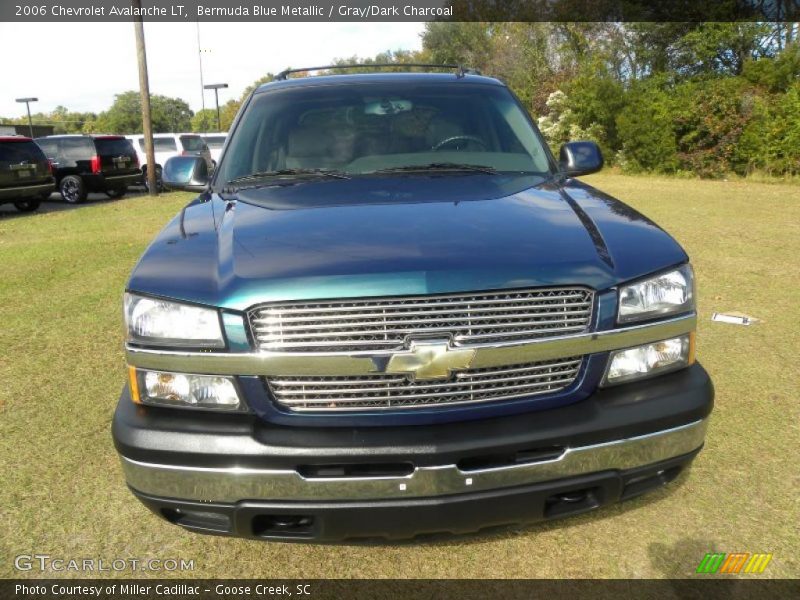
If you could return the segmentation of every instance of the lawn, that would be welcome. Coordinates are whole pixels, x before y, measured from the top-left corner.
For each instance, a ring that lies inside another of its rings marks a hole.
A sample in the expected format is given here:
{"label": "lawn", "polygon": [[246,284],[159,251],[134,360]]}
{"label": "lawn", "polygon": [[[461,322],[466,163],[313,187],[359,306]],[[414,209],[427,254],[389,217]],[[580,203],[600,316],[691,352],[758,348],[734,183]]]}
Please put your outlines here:
{"label": "lawn", "polygon": [[[0,383],[0,577],[14,577],[13,556],[40,552],[66,558],[194,558],[196,570],[184,575],[206,577],[690,577],[706,552],[772,552],[774,556],[763,577],[800,577],[800,387],[798,283],[800,279],[800,186],[595,175],[586,180],[630,203],[670,231],[692,256],[699,287],[698,356],[715,381],[717,397],[706,446],[690,471],[669,487],[639,499],[566,520],[517,527],[477,536],[442,538],[415,544],[326,546],[268,543],[193,535],[151,516],[126,490],[110,436],[110,422],[124,376],[120,298],[128,273],[152,236],[190,197],[186,194],[132,198],[57,212],[0,219]],[[749,327],[710,322],[712,311],[741,311],[760,320]]]}

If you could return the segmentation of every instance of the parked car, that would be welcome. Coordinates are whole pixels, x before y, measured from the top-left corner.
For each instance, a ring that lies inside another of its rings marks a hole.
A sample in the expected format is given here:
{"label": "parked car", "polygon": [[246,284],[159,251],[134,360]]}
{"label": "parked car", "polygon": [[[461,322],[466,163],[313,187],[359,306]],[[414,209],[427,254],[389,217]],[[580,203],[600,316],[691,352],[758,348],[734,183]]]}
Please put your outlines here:
{"label": "parked car", "polygon": [[219,162],[222,150],[228,134],[225,132],[223,133],[207,133],[201,134],[209,149],[213,164],[215,167]]}
{"label": "parked car", "polygon": [[141,171],[135,151],[129,141],[118,135],[56,135],[35,139],[53,165],[57,186],[64,200],[70,203],[79,203],[84,201],[90,192],[101,192],[111,197],[121,197],[126,193],[128,186],[133,185],[141,180]]}
{"label": "parked car", "polygon": [[[204,140],[199,134],[184,133],[186,134],[159,133],[153,135],[156,170],[156,177],[157,185],[161,188],[162,169],[167,160],[175,156],[195,156],[202,157],[206,162],[208,169],[213,170],[214,165],[209,149]],[[142,168],[143,176],[142,184],[147,186],[147,172],[148,166],[143,134],[125,136],[132,142]]]}
{"label": "parked car", "polygon": [[17,210],[24,212],[31,212],[37,210],[43,200],[47,199],[55,187],[54,179],[50,163],[42,151],[31,138],[20,136],[0,136],[0,203],[13,203]]}
{"label": "parked car", "polygon": [[254,91],[239,116],[218,169],[211,176],[203,159],[177,156],[164,165],[164,184],[200,193],[156,237],[133,270],[124,295],[129,380],[115,409],[113,435],[129,488],[159,516],[192,531],[277,540],[333,540],[474,531],[489,526],[574,515],[662,487],[686,469],[703,446],[713,400],[713,383],[695,358],[696,301],[690,258],[667,232],[634,209],[575,178],[601,169],[603,158],[596,143],[579,141],[564,144],[556,161],[531,117],[502,82],[458,69],[455,73],[388,73],[287,78],[285,73]]}

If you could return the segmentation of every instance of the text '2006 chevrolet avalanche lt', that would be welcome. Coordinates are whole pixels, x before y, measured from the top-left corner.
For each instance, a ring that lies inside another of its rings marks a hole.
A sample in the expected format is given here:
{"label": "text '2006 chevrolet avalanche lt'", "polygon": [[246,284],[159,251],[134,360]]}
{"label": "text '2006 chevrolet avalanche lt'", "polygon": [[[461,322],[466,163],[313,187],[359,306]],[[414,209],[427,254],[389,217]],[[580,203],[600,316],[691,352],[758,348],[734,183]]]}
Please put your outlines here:
{"label": "text '2006 chevrolet avalanche lt'", "polygon": [[602,168],[600,150],[591,142],[566,143],[557,162],[519,101],[500,81],[456,68],[452,72],[347,74],[278,79],[257,89],[241,108],[216,171],[210,177],[201,158],[175,157],[164,166],[165,184],[200,193],[159,233],[132,272],[124,298],[129,376],[114,417],[113,435],[129,488],[155,514],[193,531],[280,540],[331,541],[358,538],[403,538],[431,532],[468,532],[491,526],[577,514],[663,486],[685,469],[701,449],[713,400],[713,384],[694,356],[696,319],[693,274],[687,255],[671,236],[631,207],[573,178]]}

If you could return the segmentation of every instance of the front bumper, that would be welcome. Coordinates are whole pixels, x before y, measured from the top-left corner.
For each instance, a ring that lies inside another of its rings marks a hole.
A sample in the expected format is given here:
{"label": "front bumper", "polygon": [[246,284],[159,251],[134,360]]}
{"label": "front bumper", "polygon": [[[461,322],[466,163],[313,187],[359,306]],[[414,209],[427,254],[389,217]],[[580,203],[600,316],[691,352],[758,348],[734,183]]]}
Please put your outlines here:
{"label": "front bumper", "polygon": [[274,539],[326,541],[368,537],[402,538],[424,533],[474,531],[488,526],[575,514],[652,489],[674,479],[701,449],[713,400],[713,387],[703,368],[696,364],[688,369],[651,380],[602,390],[574,405],[510,417],[416,427],[326,428],[298,428],[271,424],[252,416],[200,414],[134,406],[124,390],[115,415],[113,431],[127,481],[134,493],[160,516],[194,531]]}

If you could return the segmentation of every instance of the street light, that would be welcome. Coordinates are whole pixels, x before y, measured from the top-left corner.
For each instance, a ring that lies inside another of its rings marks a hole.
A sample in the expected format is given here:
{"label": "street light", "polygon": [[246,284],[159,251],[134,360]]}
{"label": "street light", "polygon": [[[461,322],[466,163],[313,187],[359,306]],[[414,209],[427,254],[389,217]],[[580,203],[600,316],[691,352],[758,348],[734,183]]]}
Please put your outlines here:
{"label": "street light", "polygon": [[218,97],[218,90],[221,89],[228,88],[228,83],[218,83],[216,84],[212,84],[204,85],[204,89],[213,89],[215,93],[215,98],[217,117],[217,121],[218,131],[221,132],[221,124],[219,104]]}
{"label": "street light", "polygon": [[20,98],[16,99],[16,103],[17,102],[26,104],[28,120],[29,124],[30,137],[32,138],[34,137],[30,109],[29,104],[32,102],[37,102],[39,98],[33,97],[29,97],[27,98]]}

